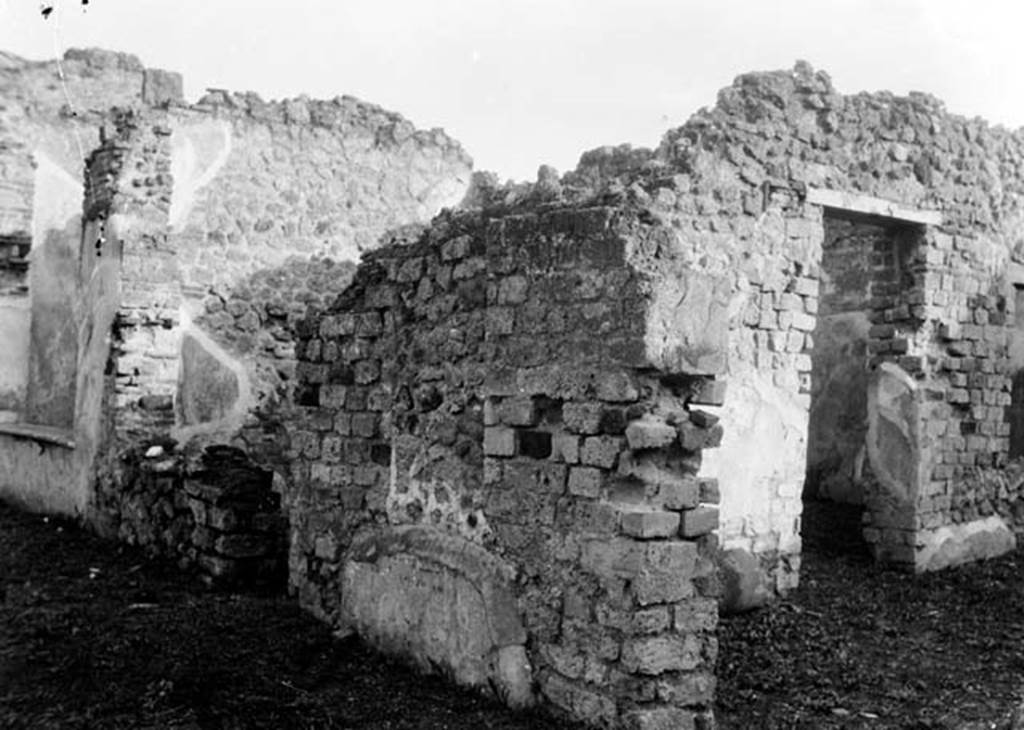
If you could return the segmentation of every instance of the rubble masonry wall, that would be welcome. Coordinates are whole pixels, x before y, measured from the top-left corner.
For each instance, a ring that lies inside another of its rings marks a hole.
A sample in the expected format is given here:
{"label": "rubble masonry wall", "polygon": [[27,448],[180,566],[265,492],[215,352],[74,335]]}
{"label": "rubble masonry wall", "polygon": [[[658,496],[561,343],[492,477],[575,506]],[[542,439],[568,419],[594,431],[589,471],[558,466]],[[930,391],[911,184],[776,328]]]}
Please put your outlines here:
{"label": "rubble masonry wall", "polygon": [[[617,208],[543,205],[520,212],[454,214],[369,255],[349,288],[325,316],[311,319],[301,345],[299,405],[291,441],[294,475],[290,577],[303,605],[334,624],[350,625],[383,648],[449,667],[458,680],[487,688],[489,679],[512,704],[529,704],[536,681],[543,702],[593,724],[645,727],[653,721],[686,725],[709,715],[717,613],[712,561],[718,497],[716,482],[697,478],[702,452],[721,438],[714,416],[692,407],[703,399],[721,402],[715,382],[697,376],[723,367],[726,317],[720,281],[682,271],[658,257],[658,234]],[[478,591],[510,591],[522,631],[500,632],[470,649],[458,642],[475,624],[448,627],[449,644],[428,641],[432,614],[464,615],[457,589],[446,594],[445,612],[426,605],[408,617],[398,608],[421,594],[387,577],[400,568],[412,587],[433,573],[472,575]],[[429,540],[441,555],[472,556],[428,559],[414,545]]]}

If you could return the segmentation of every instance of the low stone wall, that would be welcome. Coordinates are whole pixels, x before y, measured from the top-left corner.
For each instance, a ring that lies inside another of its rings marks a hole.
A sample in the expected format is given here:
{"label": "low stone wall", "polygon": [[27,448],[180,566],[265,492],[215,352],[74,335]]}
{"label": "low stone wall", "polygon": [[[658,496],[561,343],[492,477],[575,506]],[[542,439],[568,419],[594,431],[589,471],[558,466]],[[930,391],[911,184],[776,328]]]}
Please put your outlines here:
{"label": "low stone wall", "polygon": [[200,470],[191,473],[185,480],[184,489],[195,526],[190,535],[190,552],[194,551],[194,559],[212,582],[227,586],[269,588],[283,588],[285,583],[287,526],[287,517],[282,513],[280,495],[272,490],[272,474],[255,466],[240,450],[229,447],[212,447],[203,454]]}
{"label": "low stone wall", "polygon": [[144,547],[150,554],[177,559],[182,568],[197,568],[208,582],[221,587],[240,589],[282,590],[285,584],[287,519],[281,508],[280,494],[273,491],[271,473],[257,467],[238,449],[223,446],[207,449],[192,467],[183,454],[152,446],[144,453],[137,451],[125,459],[127,466],[123,479],[127,488],[119,493],[117,537],[127,543]]}

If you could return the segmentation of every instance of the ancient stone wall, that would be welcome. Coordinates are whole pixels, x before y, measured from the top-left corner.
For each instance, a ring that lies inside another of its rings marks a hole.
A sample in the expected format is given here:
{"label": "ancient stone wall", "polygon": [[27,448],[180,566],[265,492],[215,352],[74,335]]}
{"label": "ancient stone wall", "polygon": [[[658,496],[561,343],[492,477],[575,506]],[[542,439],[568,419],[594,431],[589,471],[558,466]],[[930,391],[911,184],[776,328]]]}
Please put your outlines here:
{"label": "ancient stone wall", "polygon": [[[765,290],[794,294],[796,284],[778,280],[781,274],[809,280],[803,286],[816,297],[822,257],[823,218],[844,205],[836,196],[823,203],[805,198],[807,189],[862,193],[891,202],[890,208],[938,210],[942,217],[915,256],[913,290],[897,305],[876,304],[877,325],[892,325],[870,353],[910,368],[913,380],[935,384],[916,395],[953,433],[924,435],[928,475],[911,520],[957,522],[973,520],[976,496],[1011,521],[1019,485],[991,468],[1003,458],[1006,426],[999,421],[1009,393],[1002,357],[1005,313],[1012,259],[1019,255],[1024,137],[947,113],[938,100],[920,93],[901,98],[887,93],[841,96],[823,74],[799,64],[793,72],[742,75],[719,95],[718,104],[667,135],[656,152],[645,154],[608,151],[589,155],[566,181],[601,183],[614,174],[614,186],[645,206],[674,232],[666,243],[694,267],[733,273],[733,340],[729,398],[721,415],[726,426],[723,447],[707,462],[706,473],[718,475],[723,490],[722,542],[766,554],[769,567],[781,565],[772,553],[795,555],[799,550],[799,498],[806,468],[809,348],[787,355],[777,334],[776,349],[758,346],[775,328],[751,327]],[[815,311],[806,309],[798,320],[813,331]],[[920,525],[899,539],[915,543],[922,537]],[[765,376],[765,361],[780,364],[778,375]],[[779,195],[790,195],[793,203],[772,204]],[[771,463],[759,462],[758,453],[775,454]],[[778,356],[800,358],[784,365]]]}
{"label": "ancient stone wall", "polygon": [[[291,427],[294,483],[290,578],[304,605],[331,622],[350,625],[381,646],[451,670],[458,681],[496,690],[513,705],[535,701],[529,686],[536,681],[543,701],[576,718],[599,724],[689,723],[708,715],[717,613],[712,561],[718,497],[715,481],[697,478],[702,449],[716,446],[722,435],[713,416],[694,407],[701,400],[721,401],[716,383],[697,377],[724,366],[725,318],[719,281],[687,273],[657,255],[659,232],[612,207],[540,205],[500,213],[441,216],[425,234],[412,232],[368,257],[351,286],[324,317],[310,319],[300,347],[298,411]],[[460,597],[459,580],[469,580],[482,595],[507,594],[516,609],[487,602],[470,610]],[[446,641],[431,641],[435,615],[467,614],[485,618],[448,629]],[[434,606],[415,587],[440,569],[442,605]],[[415,598],[427,603],[416,617],[399,608]],[[422,545],[431,545],[442,557],[428,558]],[[408,587],[390,577],[398,569]]]}
{"label": "ancient stone wall", "polygon": [[[266,466],[276,493],[284,492],[286,440],[276,413],[289,398],[295,375],[294,326],[309,308],[322,307],[346,286],[355,259],[391,226],[428,219],[443,205],[457,204],[469,183],[471,161],[441,130],[419,131],[398,115],[348,97],[325,102],[304,99],[266,103],[253,94],[211,93],[193,107],[184,104],[178,75],[146,69],[132,56],[92,50],[68,52],[59,67],[5,56],[0,75],[6,105],[0,114],[1,213],[6,226],[31,228],[27,297],[33,317],[6,317],[0,326],[24,332],[25,347],[15,354],[23,368],[3,368],[12,403],[5,418],[26,431],[25,421],[42,419],[62,427],[70,444],[79,436],[76,387],[86,378],[90,403],[103,392],[103,404],[90,411],[103,452],[75,450],[80,476],[68,482],[75,506],[51,496],[30,473],[51,457],[17,459],[3,493],[28,492],[37,507],[84,514],[103,531],[163,553],[196,558],[196,524],[184,487],[202,468],[203,448],[232,443]],[[106,282],[103,296],[119,302],[116,319],[88,336],[112,339],[112,353],[83,368],[77,317],[57,316],[76,305],[84,262],[98,259],[119,264],[117,284]],[[90,162],[94,184],[85,192],[87,218],[82,232],[81,158],[100,145]]]}

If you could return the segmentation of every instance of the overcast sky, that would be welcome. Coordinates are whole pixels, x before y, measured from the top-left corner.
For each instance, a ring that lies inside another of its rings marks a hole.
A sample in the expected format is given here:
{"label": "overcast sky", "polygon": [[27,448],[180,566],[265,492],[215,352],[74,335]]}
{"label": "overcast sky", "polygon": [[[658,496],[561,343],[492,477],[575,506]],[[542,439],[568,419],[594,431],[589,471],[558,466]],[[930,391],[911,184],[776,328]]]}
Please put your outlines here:
{"label": "overcast sky", "polygon": [[665,129],[682,124],[697,108],[714,104],[716,91],[744,71],[791,68],[797,58],[829,72],[840,92],[925,90],[945,100],[948,110],[1017,128],[1024,125],[1024,3],[992,0],[363,0],[93,0],[54,0],[55,11],[44,21],[38,0],[0,0],[0,48],[33,59],[51,58],[74,46],[97,46],[136,53],[146,65],[182,72],[187,96],[194,100],[208,87],[256,91],[266,99],[306,94],[323,99],[346,93],[400,112],[420,127],[442,127],[466,146],[478,169],[496,170],[502,177],[533,178],[541,162],[563,170],[573,167],[582,151],[605,144],[656,145]]}

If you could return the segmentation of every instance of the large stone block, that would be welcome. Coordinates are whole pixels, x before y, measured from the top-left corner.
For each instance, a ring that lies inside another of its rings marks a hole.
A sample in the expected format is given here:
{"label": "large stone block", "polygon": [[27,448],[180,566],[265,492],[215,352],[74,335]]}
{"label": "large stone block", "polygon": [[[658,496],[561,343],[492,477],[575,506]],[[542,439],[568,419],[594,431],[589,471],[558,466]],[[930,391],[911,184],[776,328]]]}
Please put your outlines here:
{"label": "large stone block", "polygon": [[650,675],[658,675],[672,671],[685,671],[694,669],[701,664],[701,640],[694,635],[665,634],[660,636],[632,638],[623,643],[621,660],[624,667],[628,672]]}
{"label": "large stone block", "polygon": [[710,375],[721,374],[726,370],[728,349],[730,284],[724,277],[713,277],[693,270],[670,276],[666,276],[658,281],[647,307],[645,332],[646,356],[652,365],[667,373]]}
{"label": "large stone block", "polygon": [[623,533],[640,539],[663,538],[673,536],[678,529],[681,518],[677,512],[649,511],[624,512],[621,517],[621,528]]}
{"label": "large stone block", "polygon": [[716,559],[721,592],[718,609],[724,614],[732,614],[744,612],[765,605],[771,596],[766,576],[757,558],[747,550],[740,548],[724,550]]}
{"label": "large stone block", "polygon": [[522,707],[533,703],[532,672],[525,650],[526,634],[518,614],[511,583],[513,572],[511,567],[478,545],[428,527],[415,526],[366,533],[353,543],[344,566],[342,592],[342,618],[370,643],[387,652],[412,659],[428,672],[441,665],[457,683],[497,691],[498,696],[513,706]]}
{"label": "large stone block", "polygon": [[630,423],[624,431],[630,448],[634,450],[649,449],[659,449],[668,446],[676,437],[676,429],[662,421],[651,419],[643,419]]}
{"label": "large stone block", "polygon": [[1003,519],[996,515],[987,518],[960,524],[939,527],[935,529],[918,531],[916,537],[915,569],[919,571],[932,571],[965,563],[997,557],[1013,550],[1016,546],[1016,538]]}

